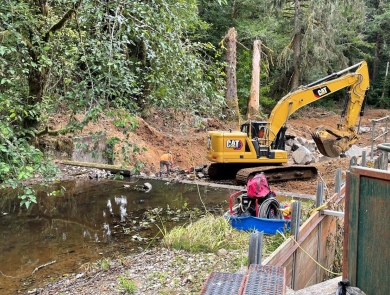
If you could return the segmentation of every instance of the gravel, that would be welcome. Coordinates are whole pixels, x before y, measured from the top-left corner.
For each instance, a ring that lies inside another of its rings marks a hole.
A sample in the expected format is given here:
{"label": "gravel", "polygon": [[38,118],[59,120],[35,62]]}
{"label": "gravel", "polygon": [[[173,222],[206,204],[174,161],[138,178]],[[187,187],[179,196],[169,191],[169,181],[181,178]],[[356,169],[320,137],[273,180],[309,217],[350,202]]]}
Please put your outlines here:
{"label": "gravel", "polygon": [[[57,282],[49,284],[43,287],[28,291],[28,294],[97,294],[137,294],[141,295],[171,294],[180,295],[199,294],[206,279],[211,272],[245,272],[247,268],[245,265],[239,265],[238,261],[244,261],[248,253],[241,253],[237,251],[228,251],[221,249],[215,253],[191,253],[181,250],[172,250],[164,248],[155,248],[133,256],[124,257],[111,262],[107,270],[104,270],[98,266],[70,276]],[[124,290],[121,286],[119,278],[125,281],[134,283],[135,288],[134,292]]]}

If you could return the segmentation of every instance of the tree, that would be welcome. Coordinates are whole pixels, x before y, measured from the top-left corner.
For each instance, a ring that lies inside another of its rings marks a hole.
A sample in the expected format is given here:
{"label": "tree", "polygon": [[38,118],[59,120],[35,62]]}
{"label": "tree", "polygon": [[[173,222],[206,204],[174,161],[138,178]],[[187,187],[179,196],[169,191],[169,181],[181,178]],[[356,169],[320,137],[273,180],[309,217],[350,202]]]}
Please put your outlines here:
{"label": "tree", "polygon": [[237,33],[235,28],[230,28],[225,38],[226,48],[226,89],[225,96],[226,102],[229,108],[232,109],[237,105],[237,95],[236,72],[236,53]]}
{"label": "tree", "polygon": [[253,117],[259,116],[259,103],[260,81],[260,71],[261,49],[261,40],[255,40],[253,45],[253,49],[252,72],[252,78],[250,94],[248,105],[247,118],[250,119]]}
{"label": "tree", "polygon": [[367,1],[367,22],[366,27],[367,39],[370,45],[365,48],[367,55],[372,52],[371,56],[369,57],[372,61],[371,72],[371,81],[370,102],[378,106],[387,107],[390,105],[388,97],[390,96],[389,92],[387,91],[388,87],[386,87],[388,70],[387,65],[390,60],[390,51],[388,47],[389,39],[388,32],[390,28],[390,24],[389,19],[390,15],[390,4],[379,1]]}
{"label": "tree", "polygon": [[[312,81],[316,78],[340,69],[364,58],[364,54],[359,50],[359,46],[364,46],[363,35],[358,33],[364,28],[364,1],[324,1],[292,0],[290,1],[275,1],[272,11],[277,24],[275,40],[283,40],[285,36],[289,36],[289,40],[282,50],[273,46],[272,49],[278,52],[278,66],[284,70],[285,75],[277,78],[275,85],[279,85],[280,89],[276,89],[276,93],[280,93],[279,96],[305,83]],[[281,85],[289,86],[283,89]],[[270,47],[270,43],[265,44]]]}
{"label": "tree", "polygon": [[[134,116],[148,112],[151,107],[158,106],[176,109],[185,109],[193,113],[220,115],[223,102],[223,81],[220,67],[214,63],[214,47],[210,44],[197,41],[198,34],[207,29],[207,25],[198,18],[196,0],[121,1],[69,0],[60,1],[28,0],[8,0],[0,6],[0,114],[2,118],[0,125],[0,182],[4,186],[23,187],[22,181],[37,172],[51,177],[56,171],[53,166],[47,165],[43,153],[35,147],[39,136],[46,134],[56,134],[47,125],[51,115],[61,107],[71,115],[70,123],[60,132],[75,134],[92,120],[99,120],[102,113],[113,116],[119,127],[135,128]],[[21,196],[27,206],[34,200],[32,191],[26,189]],[[75,114],[83,114],[83,121],[75,118]],[[123,144],[136,146],[126,140]]]}

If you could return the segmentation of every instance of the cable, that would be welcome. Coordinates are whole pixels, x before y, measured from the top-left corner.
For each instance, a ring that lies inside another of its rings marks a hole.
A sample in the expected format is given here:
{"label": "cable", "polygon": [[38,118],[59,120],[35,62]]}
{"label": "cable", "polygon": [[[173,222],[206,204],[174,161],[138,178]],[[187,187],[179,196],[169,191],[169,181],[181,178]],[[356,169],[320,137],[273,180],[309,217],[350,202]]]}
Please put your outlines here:
{"label": "cable", "polygon": [[284,219],[283,214],[279,209],[280,209],[280,204],[276,198],[272,197],[265,199],[261,204],[258,210],[259,211],[258,216],[259,218],[276,219]]}
{"label": "cable", "polygon": [[295,239],[293,236],[290,236],[290,237],[304,253],[308,255],[316,264],[326,271],[330,273],[338,276],[342,275],[342,273],[338,273],[332,272],[332,271],[328,269],[323,266],[312,257],[309,253],[305,251]]}

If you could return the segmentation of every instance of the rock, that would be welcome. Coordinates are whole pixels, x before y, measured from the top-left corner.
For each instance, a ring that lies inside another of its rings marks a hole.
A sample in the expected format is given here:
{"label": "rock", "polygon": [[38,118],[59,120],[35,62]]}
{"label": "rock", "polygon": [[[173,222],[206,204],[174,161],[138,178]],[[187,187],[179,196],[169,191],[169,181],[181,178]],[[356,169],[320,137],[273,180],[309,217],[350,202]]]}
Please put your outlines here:
{"label": "rock", "polygon": [[286,143],[286,146],[292,147],[294,143],[294,139],[290,138],[291,139],[286,140],[285,145]]}
{"label": "rock", "polygon": [[294,142],[291,148],[293,152],[294,151],[295,151],[299,149],[302,145],[295,141]]}
{"label": "rock", "polygon": [[317,148],[315,143],[314,140],[306,140],[305,144],[304,145],[310,152],[314,152]]}
{"label": "rock", "polygon": [[151,184],[146,182],[146,183],[143,184],[143,188],[145,193],[147,193],[151,191],[152,187],[152,186]]}
{"label": "rock", "polygon": [[186,278],[185,278],[183,282],[184,284],[191,283],[193,280],[194,279],[192,275],[190,275]]}
{"label": "rock", "polygon": [[362,155],[363,149],[359,147],[356,145],[352,145],[350,149],[345,152],[345,154],[348,158],[357,157],[361,157]]}
{"label": "rock", "polygon": [[293,152],[292,157],[294,161],[295,164],[304,165],[315,162],[314,156],[311,153],[306,147],[302,146],[300,148]]}
{"label": "rock", "polygon": [[297,137],[296,140],[297,140],[299,144],[304,146],[306,142],[306,139],[305,139],[301,137]]}
{"label": "rock", "polygon": [[225,249],[219,249],[216,254],[219,256],[224,256],[228,254],[228,251]]}
{"label": "rock", "polygon": [[187,178],[191,180],[193,180],[197,177],[193,174],[187,174]]}
{"label": "rock", "polygon": [[371,127],[365,126],[361,126],[359,130],[359,134],[366,133],[370,132],[371,131]]}

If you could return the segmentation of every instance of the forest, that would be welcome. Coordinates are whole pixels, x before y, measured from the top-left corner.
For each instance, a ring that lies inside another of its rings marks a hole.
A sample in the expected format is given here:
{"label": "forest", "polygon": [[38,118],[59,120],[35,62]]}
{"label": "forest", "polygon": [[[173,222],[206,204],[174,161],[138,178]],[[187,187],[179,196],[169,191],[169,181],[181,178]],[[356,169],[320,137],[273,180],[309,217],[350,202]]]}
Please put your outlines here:
{"label": "forest", "polygon": [[[5,0],[0,7],[0,181],[2,187],[19,188],[21,203],[28,207],[35,199],[34,190],[23,181],[39,174],[49,180],[57,171],[37,144],[42,135],[76,134],[89,122],[98,120],[102,113],[113,118],[116,125],[129,133],[136,127],[135,118],[144,116],[154,109],[185,110],[194,116],[226,119],[238,114],[234,104],[238,105],[240,114],[246,114],[250,92],[253,45],[256,40],[261,43],[260,79],[260,111],[263,115],[270,111],[280,98],[293,89],[362,61],[367,60],[370,71],[370,90],[367,104],[373,107],[389,108],[388,72],[390,51],[387,45],[390,38],[390,1],[376,0],[325,1],[321,0],[164,0]],[[236,94],[233,98],[226,96],[226,75],[232,65],[226,63],[226,36],[233,27],[236,33],[235,42],[237,49],[235,56]],[[69,125],[60,130],[50,130],[48,122],[57,112],[66,112],[70,117]],[[339,94],[320,101],[322,107],[331,108],[343,104],[344,98]],[[138,151],[135,144],[127,142],[134,154]],[[76,118],[77,113],[83,115],[82,121]]]}

